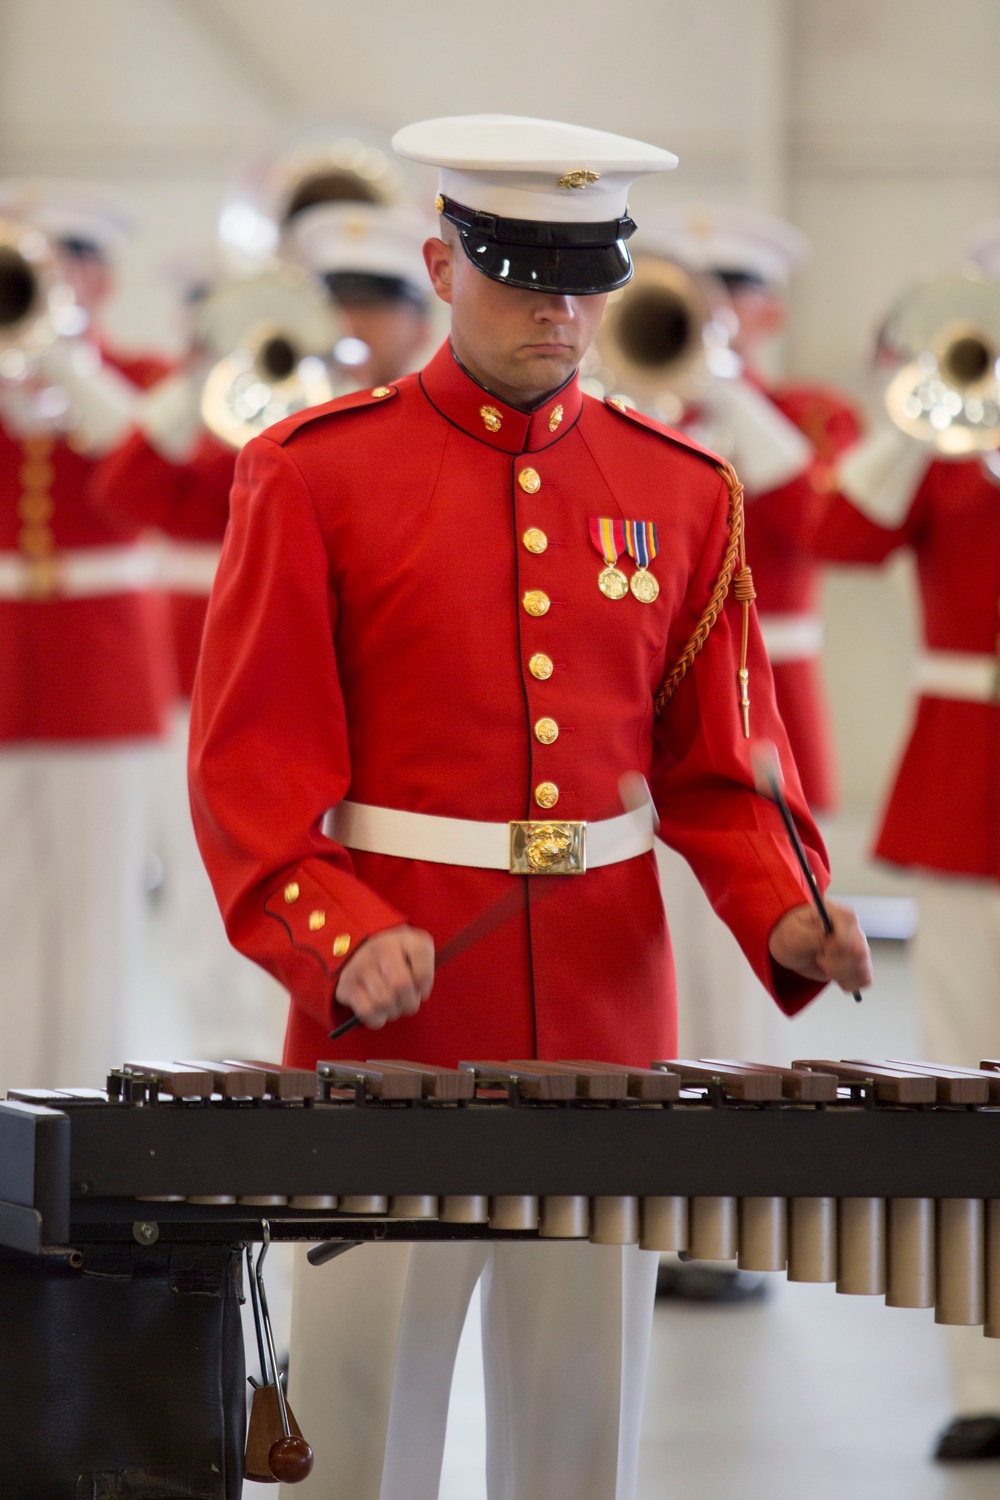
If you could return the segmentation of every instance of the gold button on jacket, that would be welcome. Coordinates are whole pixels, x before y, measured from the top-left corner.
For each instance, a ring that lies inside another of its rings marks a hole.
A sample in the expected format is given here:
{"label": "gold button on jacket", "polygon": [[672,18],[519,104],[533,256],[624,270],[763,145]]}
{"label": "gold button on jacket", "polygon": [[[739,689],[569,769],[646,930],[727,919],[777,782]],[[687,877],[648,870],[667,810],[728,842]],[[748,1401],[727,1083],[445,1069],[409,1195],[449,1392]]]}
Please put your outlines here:
{"label": "gold button on jacket", "polygon": [[550,598],[541,590],[532,590],[525,593],[522,601],[523,607],[528,614],[535,617],[543,616],[550,609]]}
{"label": "gold button on jacket", "polygon": [[537,739],[543,744],[547,745],[553,743],[559,735],[559,726],[553,718],[544,717],[535,722],[534,729]]}
{"label": "gold button on jacket", "polygon": [[554,670],[554,665],[550,657],[544,653],[534,653],[529,660],[529,670],[534,677],[539,680],[546,680],[551,677]]}
{"label": "gold button on jacket", "polygon": [[538,528],[531,527],[524,532],[522,538],[523,544],[527,550],[535,554],[542,554],[548,546],[548,539],[545,533]]}
{"label": "gold button on jacket", "polygon": [[553,782],[542,782],[535,789],[535,801],[540,807],[547,810],[555,806],[559,798],[559,789]]}
{"label": "gold button on jacket", "polygon": [[541,487],[541,480],[537,471],[531,467],[525,467],[517,473],[518,484],[525,493],[534,494],[538,492]]}

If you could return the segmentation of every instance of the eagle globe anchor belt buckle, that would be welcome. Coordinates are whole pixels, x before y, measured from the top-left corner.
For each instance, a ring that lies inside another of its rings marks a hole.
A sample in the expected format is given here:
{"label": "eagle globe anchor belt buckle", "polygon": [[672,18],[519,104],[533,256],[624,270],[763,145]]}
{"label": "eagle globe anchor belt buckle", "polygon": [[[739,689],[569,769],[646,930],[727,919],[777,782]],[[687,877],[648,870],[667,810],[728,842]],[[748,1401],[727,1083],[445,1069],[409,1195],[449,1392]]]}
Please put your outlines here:
{"label": "eagle globe anchor belt buckle", "polygon": [[550,875],[579,874],[586,872],[586,842],[587,824],[583,821],[523,821],[511,820],[510,825],[510,854],[509,873],[516,875]]}

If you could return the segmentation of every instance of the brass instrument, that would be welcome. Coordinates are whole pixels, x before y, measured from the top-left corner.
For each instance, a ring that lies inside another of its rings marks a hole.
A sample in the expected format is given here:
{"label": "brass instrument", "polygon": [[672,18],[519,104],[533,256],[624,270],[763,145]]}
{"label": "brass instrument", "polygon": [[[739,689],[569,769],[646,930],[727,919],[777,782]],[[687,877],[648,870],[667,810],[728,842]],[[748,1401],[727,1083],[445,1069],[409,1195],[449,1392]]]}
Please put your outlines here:
{"label": "brass instrument", "polygon": [[283,265],[266,272],[225,282],[206,298],[196,322],[196,344],[214,361],[203,384],[200,413],[205,426],[222,441],[237,450],[267,427],[303,409],[332,399],[338,392],[333,363],[334,347],[340,335],[336,316],[327,296],[308,277],[292,268]]}
{"label": "brass instrument", "polygon": [[606,394],[620,393],[654,416],[674,422],[689,402],[693,401],[713,373],[732,373],[712,369],[719,356],[735,362],[729,343],[737,323],[726,290],[712,278],[689,271],[677,263],[659,255],[640,253],[634,259],[634,275],[626,287],[610,300],[595,346],[603,366],[596,377]]}
{"label": "brass instrument", "polygon": [[884,393],[885,406],[892,421],[906,434],[930,443],[943,455],[954,456],[990,452],[1000,447],[1000,286],[972,275],[955,272],[924,283],[902,296],[886,317],[876,337],[875,368],[890,377]]}
{"label": "brass instrument", "polygon": [[15,381],[23,380],[31,371],[32,357],[60,336],[82,333],[87,321],[86,313],[75,301],[72,289],[59,279],[54,251],[46,236],[31,224],[15,218],[0,217],[0,378]]}

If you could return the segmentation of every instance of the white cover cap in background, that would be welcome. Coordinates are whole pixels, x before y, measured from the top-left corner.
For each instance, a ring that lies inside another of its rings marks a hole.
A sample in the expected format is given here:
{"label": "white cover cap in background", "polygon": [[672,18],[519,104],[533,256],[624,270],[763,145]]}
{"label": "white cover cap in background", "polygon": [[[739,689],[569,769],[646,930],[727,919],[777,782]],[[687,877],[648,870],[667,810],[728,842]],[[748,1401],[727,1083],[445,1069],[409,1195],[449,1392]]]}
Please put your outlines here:
{"label": "white cover cap in background", "polygon": [[776,216],[737,205],[713,204],[686,204],[659,211],[641,227],[642,248],[680,261],[691,269],[713,273],[737,272],[779,287],[787,283],[793,270],[808,258],[809,240],[799,229]]}
{"label": "white cover cap in background", "polygon": [[135,229],[135,215],[129,204],[98,189],[90,189],[82,185],[63,186],[59,184],[18,180],[9,180],[0,184],[0,216],[8,214],[30,223],[54,240],[76,239],[95,246],[106,255],[112,256]]}
{"label": "white cover cap in background", "polygon": [[348,273],[386,277],[404,281],[422,294],[430,294],[431,288],[422,253],[423,243],[436,230],[414,205],[402,203],[391,206],[356,203],[327,203],[307,209],[296,216],[288,231],[288,250],[306,269],[316,274]]}

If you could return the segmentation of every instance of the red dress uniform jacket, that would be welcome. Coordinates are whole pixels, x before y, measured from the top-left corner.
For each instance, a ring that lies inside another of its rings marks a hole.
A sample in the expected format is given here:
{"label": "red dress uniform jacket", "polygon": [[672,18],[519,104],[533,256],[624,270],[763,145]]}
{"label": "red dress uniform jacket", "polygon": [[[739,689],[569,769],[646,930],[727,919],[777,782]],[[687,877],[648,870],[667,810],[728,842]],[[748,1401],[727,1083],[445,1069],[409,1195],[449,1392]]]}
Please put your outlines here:
{"label": "red dress uniform jacket", "polygon": [[157,529],[177,545],[173,553],[167,553],[165,581],[170,605],[178,689],[183,699],[191,698],[216,556],[225,532],[237,454],[205,432],[188,461],[173,464],[156,451],[138,429],[102,464],[96,487],[96,499],[106,514],[125,518],[134,526]]}
{"label": "red dress uniform jacket", "polygon": [[[859,439],[860,427],[856,414],[839,394],[821,386],[798,384],[768,388],[766,393],[786,418],[802,431],[814,448],[815,461],[808,471],[772,493],[747,496],[746,533],[762,626],[767,634],[769,616],[818,616],[821,574],[812,546],[812,537],[824,511],[837,457]],[[785,724],[807,801],[814,812],[832,811],[837,799],[832,735],[819,655],[781,660],[777,651],[771,661],[778,707]]]}
{"label": "red dress uniform jacket", "polygon": [[[662,717],[654,720],[653,697],[705,609],[727,544],[729,489],[712,461],[657,425],[582,396],[575,380],[530,414],[504,405],[465,374],[446,345],[423,372],[386,389],[347,397],[281,424],[242,450],[196,686],[190,760],[195,828],[232,940],[292,991],[287,1056],[303,1063],[373,1047],[370,1039],[329,1044],[326,1033],[348,1013],[332,1001],[340,966],[370,934],[409,921],[441,943],[522,880],[524,912],[443,968],[425,1007],[379,1034],[377,1051],[445,1063],[471,1056],[592,1056],[642,1063],[674,1047],[672,962],[653,853],[558,881],[344,850],[321,833],[323,813],[341,800],[487,822],[542,816],[534,792],[544,781],[559,789],[551,818],[598,819],[619,813],[618,778],[637,769],[650,781],[665,838],[689,858],[762,978],[789,1013],[806,1004],[818,988],[772,966],[766,943],[777,918],[806,898],[773,807],[755,796],[736,692],[741,606],[729,603]],[[605,598],[587,524],[594,515],[658,522],[657,601]],[[750,645],[753,729],[786,747],[757,630]],[[792,799],[819,868],[825,856],[792,772]],[[532,590],[551,601],[540,615],[523,607]],[[558,736],[543,744],[534,727],[547,717]]]}
{"label": "red dress uniform jacket", "polygon": [[[51,741],[107,741],[159,735],[173,690],[168,623],[162,600],[153,589],[114,588],[82,597],[68,597],[59,590],[60,570],[67,562],[107,556],[104,549],[121,549],[137,542],[137,527],[111,522],[92,504],[92,488],[101,464],[74,451],[67,442],[46,433],[17,437],[0,427],[0,571],[19,576],[27,564],[36,580],[30,597],[5,587],[0,598],[0,742]],[[156,361],[115,358],[104,356],[136,384],[152,383],[164,370]]]}
{"label": "red dress uniform jacket", "polygon": [[[998,646],[1000,587],[1000,488],[984,472],[978,460],[932,463],[904,521],[896,528],[882,527],[866,517],[843,497],[836,496],[818,534],[821,555],[839,562],[879,564],[904,545],[915,552],[923,617],[924,643],[929,650],[996,655]],[[917,700],[915,717],[876,844],[875,854],[894,863],[965,875],[1000,878],[1000,783],[997,776],[1000,752],[1000,704],[923,695]]]}

